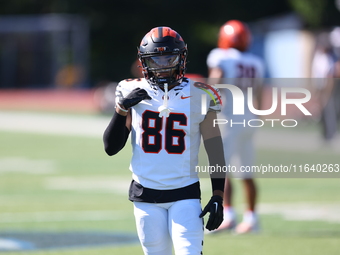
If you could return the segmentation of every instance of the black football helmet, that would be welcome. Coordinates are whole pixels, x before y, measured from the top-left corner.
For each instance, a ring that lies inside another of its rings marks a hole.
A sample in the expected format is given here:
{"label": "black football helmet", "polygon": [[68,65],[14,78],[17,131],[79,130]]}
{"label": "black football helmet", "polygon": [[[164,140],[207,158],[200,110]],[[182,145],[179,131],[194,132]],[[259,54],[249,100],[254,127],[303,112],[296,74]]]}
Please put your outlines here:
{"label": "black football helmet", "polygon": [[174,30],[168,27],[157,27],[154,28],[144,36],[138,49],[138,57],[142,65],[143,75],[150,84],[156,86],[163,86],[165,82],[169,85],[179,84],[184,76],[186,69],[187,52],[187,47],[181,36]]}

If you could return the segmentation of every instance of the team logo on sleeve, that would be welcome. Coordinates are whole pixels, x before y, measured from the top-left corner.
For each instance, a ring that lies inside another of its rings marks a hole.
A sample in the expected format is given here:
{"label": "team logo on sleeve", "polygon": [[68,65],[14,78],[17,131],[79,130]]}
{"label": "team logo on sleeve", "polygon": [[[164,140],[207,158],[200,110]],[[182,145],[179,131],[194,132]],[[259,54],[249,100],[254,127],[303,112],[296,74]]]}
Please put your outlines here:
{"label": "team logo on sleeve", "polygon": [[219,90],[210,85],[200,82],[196,82],[195,81],[194,86],[204,91],[210,96],[212,100],[215,104],[216,105],[221,104],[222,106],[221,94],[220,96]]}

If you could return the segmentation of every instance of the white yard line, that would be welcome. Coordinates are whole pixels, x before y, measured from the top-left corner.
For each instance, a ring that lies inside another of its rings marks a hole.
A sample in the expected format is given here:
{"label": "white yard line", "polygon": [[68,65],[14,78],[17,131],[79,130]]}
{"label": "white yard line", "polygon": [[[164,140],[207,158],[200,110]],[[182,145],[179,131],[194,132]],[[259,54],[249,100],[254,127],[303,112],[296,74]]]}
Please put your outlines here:
{"label": "white yard line", "polygon": [[287,150],[306,152],[319,151],[324,150],[331,151],[336,153],[340,153],[340,136],[336,136],[328,145],[321,139],[321,134],[317,133],[307,132],[302,132],[291,130],[280,131],[267,129],[258,129],[258,131],[255,135],[255,145],[259,148]]}
{"label": "white yard line", "polygon": [[[299,203],[280,203],[276,204],[264,203],[258,205],[258,211],[259,215],[280,215],[284,220],[291,221],[321,221],[340,224],[340,204],[333,203],[329,204],[319,203],[311,203],[301,202]],[[9,223],[50,222],[90,221],[113,221],[125,219],[133,216],[131,212],[113,210],[111,211],[58,211],[48,212],[46,211],[42,212],[0,213],[0,223]]]}
{"label": "white yard line", "polygon": [[34,159],[30,159],[22,157],[9,157],[1,158],[0,156],[0,175],[3,174],[8,173],[12,173],[17,172],[15,173],[40,174],[49,174],[56,173],[56,163],[52,160],[40,159],[42,160]]}
{"label": "white yard line", "polygon": [[22,112],[14,112],[0,111],[0,130],[4,131],[36,133],[45,134],[70,135],[75,136],[89,136],[98,137],[102,136],[104,131],[111,118],[97,115],[89,116],[77,116],[57,114]]}
{"label": "white yard line", "polygon": [[85,176],[79,177],[65,176],[60,177],[49,177],[44,180],[44,188],[52,190],[63,190],[80,191],[103,192],[113,192],[121,194],[126,194],[131,181],[131,179],[127,178],[126,179],[114,177],[102,176]]}
{"label": "white yard line", "polygon": [[293,203],[263,204],[265,203],[259,204],[258,208],[259,215],[277,215],[281,216],[284,220],[291,221],[323,221],[333,223],[340,223],[340,203],[312,203],[300,202],[298,203]]}
{"label": "white yard line", "polygon": [[119,211],[116,210],[112,211],[69,211],[37,212],[24,212],[20,213],[16,212],[10,213],[0,213],[0,223],[13,223],[46,222],[58,222],[81,221],[106,221],[121,220],[130,216],[126,211]]}

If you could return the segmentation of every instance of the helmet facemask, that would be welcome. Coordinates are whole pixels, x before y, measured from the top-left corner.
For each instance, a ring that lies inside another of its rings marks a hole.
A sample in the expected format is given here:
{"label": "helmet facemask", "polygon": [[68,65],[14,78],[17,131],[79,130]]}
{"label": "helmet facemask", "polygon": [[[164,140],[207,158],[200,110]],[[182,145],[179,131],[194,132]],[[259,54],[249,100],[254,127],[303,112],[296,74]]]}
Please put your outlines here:
{"label": "helmet facemask", "polygon": [[186,56],[183,54],[177,53],[175,54],[155,54],[148,56],[144,56],[140,58],[143,67],[143,71],[144,75],[147,79],[151,85],[162,87],[166,82],[169,86],[179,84],[184,76],[185,68],[185,62]]}

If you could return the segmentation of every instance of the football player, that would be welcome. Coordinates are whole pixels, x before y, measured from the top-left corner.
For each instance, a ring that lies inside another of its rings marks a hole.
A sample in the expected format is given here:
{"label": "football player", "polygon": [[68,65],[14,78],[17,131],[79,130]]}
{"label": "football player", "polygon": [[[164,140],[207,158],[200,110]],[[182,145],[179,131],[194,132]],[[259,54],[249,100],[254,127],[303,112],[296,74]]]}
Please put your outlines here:
{"label": "football player", "polygon": [[[129,199],[133,202],[137,231],[144,254],[165,255],[171,255],[173,247],[176,254],[201,254],[203,242],[203,216],[209,212],[209,216],[206,226],[208,230],[217,229],[223,220],[223,205],[224,174],[219,176],[211,175],[212,191],[212,196],[202,212],[200,201],[200,183],[195,167],[198,163],[198,155],[201,138],[204,142],[210,165],[224,166],[223,146],[218,126],[214,126],[213,122],[221,105],[221,98],[218,90],[212,86],[191,80],[185,77],[187,58],[187,47],[181,36],[175,31],[168,27],[156,27],[144,36],[139,47],[138,55],[142,68],[144,78],[122,80],[119,84],[116,91],[116,110],[104,134],[104,140],[105,150],[108,155],[115,155],[123,148],[130,133],[133,153],[130,165],[132,173],[132,180],[129,191]],[[201,114],[201,95],[205,95],[212,100],[206,100],[207,114]]]}
{"label": "football player", "polygon": [[[218,47],[212,50],[207,57],[207,63],[209,71],[209,83],[215,84],[220,83],[234,84],[243,90],[245,98],[247,98],[247,88],[252,87],[254,92],[257,109],[261,109],[261,87],[259,82],[264,75],[264,66],[261,59],[247,51],[251,41],[251,35],[247,25],[238,20],[230,20],[223,25],[220,29],[218,41]],[[241,166],[252,166],[254,163],[254,151],[253,144],[254,128],[240,124],[256,118],[254,114],[250,112],[245,100],[245,115],[233,115],[232,94],[227,89],[221,90],[222,96],[226,103],[222,109],[220,118],[226,119],[239,124],[231,125],[222,125],[221,130],[223,140],[226,164],[230,165],[233,156],[237,157]],[[232,205],[232,184],[230,178],[226,178],[225,194],[224,199],[224,221],[218,230],[227,230],[236,228],[236,233],[244,233],[257,230],[258,225],[258,221],[255,209],[257,195],[256,188],[252,173],[239,173],[236,177],[243,179],[246,198],[247,208],[243,216],[243,220],[237,227],[236,224],[236,215]]]}

